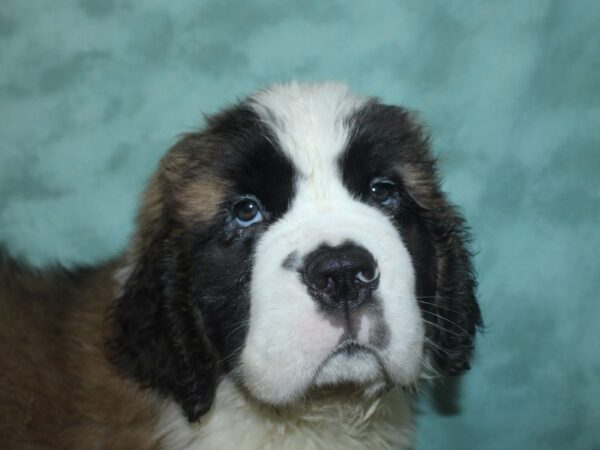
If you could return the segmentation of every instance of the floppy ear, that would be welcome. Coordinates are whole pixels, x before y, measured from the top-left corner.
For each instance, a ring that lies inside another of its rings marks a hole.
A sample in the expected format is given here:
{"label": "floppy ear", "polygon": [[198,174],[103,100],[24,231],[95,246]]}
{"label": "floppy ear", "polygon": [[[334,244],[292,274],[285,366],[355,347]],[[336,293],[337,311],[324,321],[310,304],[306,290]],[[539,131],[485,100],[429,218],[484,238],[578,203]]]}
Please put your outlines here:
{"label": "floppy ear", "polygon": [[458,374],[469,369],[469,359],[474,347],[474,340],[477,329],[483,325],[480,311],[476,297],[476,279],[472,264],[472,255],[468,248],[470,239],[468,228],[463,218],[442,192],[436,166],[436,161],[429,150],[428,139],[418,124],[419,120],[410,114],[412,137],[407,145],[413,150],[402,164],[401,174],[413,199],[418,206],[419,213],[433,246],[435,267],[429,268],[428,273],[435,273],[435,278],[432,283],[434,300],[432,305],[429,298],[423,301],[422,310],[427,322],[434,325],[428,327],[428,336],[433,342],[432,349],[438,366],[450,374]]}
{"label": "floppy ear", "polygon": [[474,339],[477,329],[482,326],[482,318],[476,298],[476,281],[471,259],[472,255],[467,247],[469,240],[468,232],[464,220],[441,194],[440,199],[440,207],[425,212],[425,222],[434,244],[436,256],[436,283],[435,304],[427,320],[436,323],[432,338],[436,346],[432,346],[438,366],[451,374],[459,374],[469,369],[469,359],[474,347]]}
{"label": "floppy ear", "polygon": [[163,395],[172,397],[179,404],[190,421],[198,420],[211,406],[215,393],[217,374],[216,359],[211,345],[203,330],[203,321],[200,311],[191,301],[188,294],[187,263],[181,242],[182,238],[168,198],[169,174],[168,162],[163,161],[161,167],[146,191],[138,219],[138,230],[134,240],[130,263],[125,270],[124,283],[112,309],[107,347],[110,360],[128,375],[146,387],[154,389]]}

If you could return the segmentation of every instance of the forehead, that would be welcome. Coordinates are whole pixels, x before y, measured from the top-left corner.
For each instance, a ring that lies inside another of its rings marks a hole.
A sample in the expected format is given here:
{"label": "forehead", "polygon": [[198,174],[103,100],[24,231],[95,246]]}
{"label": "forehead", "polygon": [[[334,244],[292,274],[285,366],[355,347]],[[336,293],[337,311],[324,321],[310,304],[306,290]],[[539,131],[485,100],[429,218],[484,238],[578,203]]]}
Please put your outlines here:
{"label": "forehead", "polygon": [[316,175],[316,172],[335,167],[334,162],[346,148],[351,137],[352,131],[351,117],[369,102],[369,98],[353,95],[346,86],[333,83],[306,85],[295,84],[276,86],[268,90],[260,92],[251,97],[249,101],[250,106],[274,135],[280,149],[293,163],[299,175],[303,178],[309,178]]}
{"label": "forehead", "polygon": [[[402,108],[381,104],[373,98],[354,95],[343,85],[334,83],[316,84],[291,84],[274,87],[256,94],[235,106],[208,118],[208,126],[204,133],[192,136],[191,143],[186,139],[178,147],[183,153],[181,173],[194,184],[208,176],[216,179],[221,187],[218,198],[230,200],[232,195],[254,194],[276,217],[282,215],[299,196],[308,197],[308,201],[345,197],[349,192],[354,198],[362,195],[372,179],[379,177],[388,178],[404,188],[426,185],[432,173],[428,168],[433,162],[428,153],[426,138],[415,123],[411,114]],[[194,192],[201,192],[205,184],[201,184]]]}

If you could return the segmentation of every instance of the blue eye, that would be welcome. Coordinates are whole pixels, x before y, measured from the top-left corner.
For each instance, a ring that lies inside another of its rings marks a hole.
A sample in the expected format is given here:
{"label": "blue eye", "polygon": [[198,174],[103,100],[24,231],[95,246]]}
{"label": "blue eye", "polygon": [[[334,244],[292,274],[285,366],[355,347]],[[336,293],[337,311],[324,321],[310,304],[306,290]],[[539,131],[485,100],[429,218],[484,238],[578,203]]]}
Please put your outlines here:
{"label": "blue eye", "polygon": [[243,227],[247,227],[255,223],[259,222],[263,220],[263,216],[258,205],[256,201],[247,198],[238,202],[234,207],[234,212],[235,218],[237,223]]}

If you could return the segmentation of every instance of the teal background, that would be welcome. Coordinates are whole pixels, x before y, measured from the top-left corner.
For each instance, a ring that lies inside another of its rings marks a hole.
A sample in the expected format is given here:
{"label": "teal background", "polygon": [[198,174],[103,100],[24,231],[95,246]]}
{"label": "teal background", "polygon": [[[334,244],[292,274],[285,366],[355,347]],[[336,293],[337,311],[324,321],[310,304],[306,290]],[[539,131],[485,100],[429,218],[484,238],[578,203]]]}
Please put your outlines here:
{"label": "teal background", "polygon": [[3,1],[0,15],[0,238],[14,254],[39,265],[58,260],[68,265],[98,261],[122,251],[130,234],[137,196],[161,154],[184,132],[201,125],[203,116],[256,89],[281,80],[345,80],[354,90],[419,110],[428,123],[452,200],[460,204],[475,233],[481,302],[488,329],[479,339],[473,370],[459,382],[435,388],[421,399],[417,449],[600,449],[600,271],[598,266],[600,205],[600,1],[296,1],[80,1]]}

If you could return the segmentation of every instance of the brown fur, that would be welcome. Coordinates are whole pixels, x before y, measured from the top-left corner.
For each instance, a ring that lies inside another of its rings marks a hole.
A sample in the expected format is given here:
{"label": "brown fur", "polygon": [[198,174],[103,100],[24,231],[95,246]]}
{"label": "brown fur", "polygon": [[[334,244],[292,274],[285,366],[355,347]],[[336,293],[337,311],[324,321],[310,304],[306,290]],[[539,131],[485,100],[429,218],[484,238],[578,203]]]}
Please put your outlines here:
{"label": "brown fur", "polygon": [[13,264],[3,264],[0,268],[0,396],[0,449],[89,449],[93,448],[120,449],[160,449],[160,442],[151,442],[158,403],[148,392],[144,392],[118,374],[105,358],[103,342],[105,314],[114,297],[116,287],[112,275],[114,263],[93,271],[84,270],[75,275],[62,271],[55,271],[50,275],[37,274]]}
{"label": "brown fur", "polygon": [[[206,139],[202,139],[197,135],[192,134],[186,136],[172,148],[168,152],[162,159],[156,172],[149,182],[141,201],[141,205],[137,219],[138,231],[134,239],[132,259],[136,260],[154,240],[157,230],[163,229],[165,217],[165,208],[172,208],[181,225],[188,225],[207,220],[215,215],[224,192],[228,187],[226,181],[211,174],[209,170],[212,146]],[[200,153],[197,148],[203,149]]]}
{"label": "brown fur", "polygon": [[206,220],[213,217],[217,212],[219,204],[227,188],[223,180],[216,177],[208,177],[205,179],[192,181],[182,189],[178,196],[178,201],[182,206],[178,209],[180,220],[188,223]]}
{"label": "brown fur", "polygon": [[[107,358],[106,339],[109,333],[111,310],[119,288],[115,275],[120,267],[127,267],[125,260],[117,260],[99,267],[72,272],[61,269],[37,272],[10,261],[3,261],[0,253],[0,413],[0,449],[72,449],[157,450],[163,447],[164,437],[156,438],[156,428],[161,402],[153,393],[125,377]],[[143,196],[129,263],[138,259],[156,238],[156,229],[162,229],[166,208],[174,208],[180,221],[185,224],[209,219],[215,213],[225,186],[217,179],[206,176],[201,179],[186,176],[186,170],[200,171],[196,164],[206,163],[197,156],[193,162],[187,152],[192,137],[186,137],[165,155]]]}

